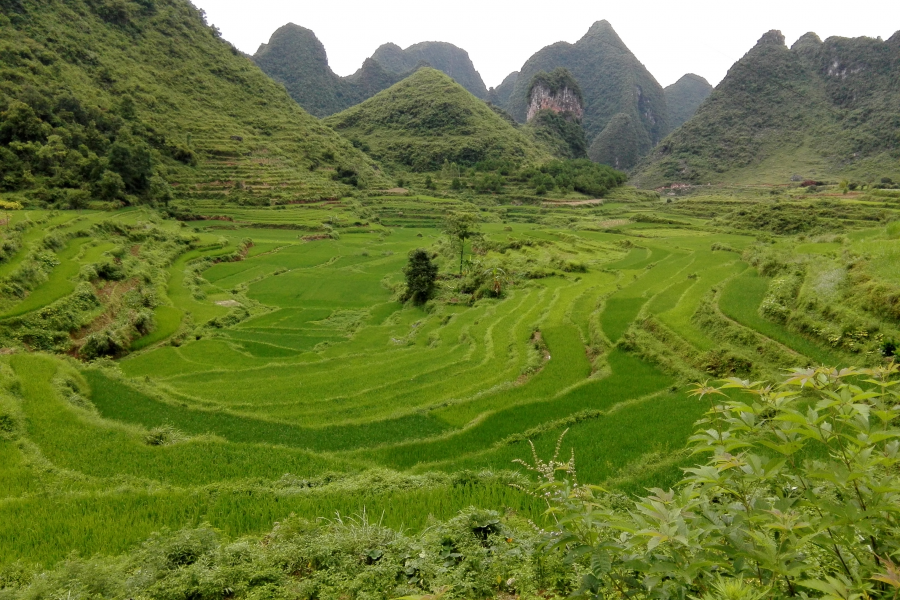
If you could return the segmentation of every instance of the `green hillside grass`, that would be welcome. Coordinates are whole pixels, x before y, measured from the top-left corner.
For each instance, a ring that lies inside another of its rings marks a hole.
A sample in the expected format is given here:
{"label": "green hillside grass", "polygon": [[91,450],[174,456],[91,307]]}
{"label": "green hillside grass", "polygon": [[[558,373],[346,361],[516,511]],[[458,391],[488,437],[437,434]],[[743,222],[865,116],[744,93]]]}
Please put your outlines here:
{"label": "green hillside grass", "polygon": [[346,138],[367,149],[370,155],[383,162],[416,171],[435,171],[441,169],[445,162],[468,166],[484,161],[509,162],[517,164],[547,160],[549,156],[512,125],[493,112],[490,108],[442,73],[434,69],[422,68],[413,75],[359,105],[326,119],[325,123]]}
{"label": "green hillside grass", "polygon": [[41,3],[28,0],[15,3],[0,19],[4,73],[0,94],[0,112],[5,124],[0,135],[5,190],[19,191],[29,204],[83,207],[97,199],[111,202],[164,201],[170,193],[154,176],[168,182],[177,195],[201,198],[253,197],[256,190],[277,178],[280,189],[295,198],[337,197],[348,188],[331,178],[336,167],[355,172],[361,180],[377,179],[369,159],[297,106],[283,90],[204,23],[198,10],[184,0],[157,0],[145,3],[119,2],[114,10],[106,4],[82,1]]}

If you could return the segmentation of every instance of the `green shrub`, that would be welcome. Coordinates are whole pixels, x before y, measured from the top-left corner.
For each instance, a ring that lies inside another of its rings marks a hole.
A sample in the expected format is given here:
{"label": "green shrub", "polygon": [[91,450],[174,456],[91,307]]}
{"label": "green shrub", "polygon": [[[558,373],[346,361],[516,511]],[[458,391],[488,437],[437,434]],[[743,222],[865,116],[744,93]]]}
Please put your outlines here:
{"label": "green shrub", "polygon": [[[539,461],[532,466],[544,479],[542,490],[560,523],[549,539],[552,546],[567,552],[570,561],[586,566],[579,594],[598,599],[618,595],[647,598],[725,598],[716,594],[727,581],[738,598],[820,597],[825,598],[890,598],[900,586],[894,561],[900,553],[896,505],[900,492],[900,434],[895,385],[898,368],[894,363],[873,369],[808,369],[794,371],[778,386],[731,379],[719,387],[698,385],[692,394],[712,404],[690,442],[696,454],[710,455],[705,463],[686,469],[686,478],[672,490],[653,489],[650,496],[626,503],[574,479],[574,462]],[[732,389],[747,392],[742,398],[733,398]]]}

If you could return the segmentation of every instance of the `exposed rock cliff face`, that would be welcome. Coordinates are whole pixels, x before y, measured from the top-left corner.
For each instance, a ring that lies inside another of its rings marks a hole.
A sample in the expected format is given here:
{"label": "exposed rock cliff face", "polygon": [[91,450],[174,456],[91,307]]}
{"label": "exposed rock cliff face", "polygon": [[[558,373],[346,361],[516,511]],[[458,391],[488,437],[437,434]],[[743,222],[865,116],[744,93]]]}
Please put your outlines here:
{"label": "exposed rock cliff face", "polygon": [[578,120],[582,119],[584,112],[581,100],[570,88],[564,87],[557,91],[551,90],[545,83],[541,83],[532,88],[530,96],[526,121],[530,122],[540,110],[550,110],[556,113],[569,113]]}
{"label": "exposed rock cliff face", "polygon": [[528,107],[526,115],[526,122],[530,122],[540,110],[548,110],[562,115],[568,119],[580,122],[584,114],[584,103],[582,91],[577,81],[566,68],[557,68],[550,72],[540,71],[533,76],[528,90]]}

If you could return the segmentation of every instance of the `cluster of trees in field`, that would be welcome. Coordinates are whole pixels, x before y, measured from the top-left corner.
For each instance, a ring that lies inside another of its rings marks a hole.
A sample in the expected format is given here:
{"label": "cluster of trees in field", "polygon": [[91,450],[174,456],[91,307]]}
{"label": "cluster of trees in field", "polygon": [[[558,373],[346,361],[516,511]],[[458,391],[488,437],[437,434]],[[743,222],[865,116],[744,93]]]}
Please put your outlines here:
{"label": "cluster of trees in field", "polygon": [[[449,189],[455,191],[469,190],[479,194],[496,194],[524,192],[541,196],[554,191],[563,195],[575,192],[593,197],[601,197],[627,181],[627,175],[611,167],[584,159],[552,160],[541,165],[523,165],[507,160],[482,160],[467,168],[454,163],[446,162],[440,172],[442,179],[449,179]],[[428,179],[433,189],[436,185],[429,175]]]}

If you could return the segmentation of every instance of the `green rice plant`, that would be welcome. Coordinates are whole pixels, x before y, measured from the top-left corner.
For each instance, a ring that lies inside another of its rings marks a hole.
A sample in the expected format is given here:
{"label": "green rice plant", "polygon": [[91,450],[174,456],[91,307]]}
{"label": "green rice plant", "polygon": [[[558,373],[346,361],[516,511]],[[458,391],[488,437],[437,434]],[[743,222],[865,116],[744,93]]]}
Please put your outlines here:
{"label": "green rice plant", "polygon": [[78,274],[80,267],[79,262],[75,259],[81,248],[90,239],[84,238],[78,238],[70,242],[56,257],[60,264],[50,272],[49,278],[31,291],[26,298],[3,313],[0,318],[8,318],[22,315],[48,305],[74,292],[76,285],[72,279]]}
{"label": "green rice plant", "polygon": [[168,424],[185,433],[193,435],[213,434],[232,442],[293,447],[321,451],[331,451],[378,445],[398,439],[414,439],[439,434],[447,429],[447,425],[429,415],[416,414],[385,421],[373,421],[362,424],[312,428],[271,420],[265,420],[219,410],[201,410],[170,402],[164,402],[112,378],[97,370],[85,370],[84,375],[92,390],[90,400],[103,418],[139,425],[148,430]]}
{"label": "green rice plant", "polygon": [[153,313],[155,325],[154,330],[150,333],[132,342],[131,347],[133,351],[142,349],[164,340],[175,334],[181,325],[184,314],[182,310],[172,306],[162,305],[155,308]]}
{"label": "green rice plant", "polygon": [[657,315],[675,308],[686,291],[696,283],[696,279],[685,279],[681,281],[673,284],[657,295],[647,304],[647,311],[652,314]]}
{"label": "green rice plant", "polygon": [[607,299],[600,319],[602,329],[607,338],[614,343],[619,340],[631,323],[636,317],[647,300],[642,297],[618,297],[614,296]]}
{"label": "green rice plant", "polygon": [[192,485],[258,477],[273,479],[289,472],[302,477],[329,470],[344,470],[351,467],[348,463],[313,455],[303,451],[267,445],[264,454],[252,445],[231,443],[202,437],[176,444],[155,447],[144,444],[145,430],[99,420],[87,413],[60,403],[50,383],[58,367],[53,359],[37,356],[15,355],[8,359],[22,383],[22,408],[28,423],[26,434],[48,460],[59,467],[97,477],[125,476],[173,484]]}
{"label": "green rice plant", "polygon": [[303,486],[303,482],[286,477],[281,488],[234,488],[211,486],[194,490],[172,489],[147,490],[125,489],[113,494],[94,493],[50,498],[23,498],[0,503],[0,568],[17,559],[49,567],[68,556],[73,550],[85,556],[118,554],[132,549],[156,532],[202,526],[205,522],[231,538],[270,531],[274,524],[284,521],[292,515],[311,520],[366,514],[386,526],[415,533],[420,532],[435,519],[443,520],[456,516],[460,510],[475,506],[496,510],[504,507],[537,521],[545,508],[533,498],[501,481],[481,481],[474,474],[468,482],[464,479],[445,481],[379,490],[377,483],[366,490],[361,481],[357,489],[329,491],[327,487],[320,491]]}
{"label": "green rice plant", "polygon": [[[561,448],[563,457],[574,452],[579,474],[583,481],[603,483],[620,477],[623,472],[630,472],[632,463],[641,463],[643,457],[674,455],[684,447],[694,428],[694,422],[704,413],[705,407],[695,399],[682,392],[663,391],[615,404],[604,409],[585,411],[579,421],[565,420],[557,425],[526,437],[534,443],[539,456],[552,455],[562,432],[567,429]],[[524,439],[518,437],[484,451],[417,467],[422,470],[438,468],[450,472],[462,469],[508,469],[515,459],[527,460],[531,452]],[[659,485],[665,481],[680,480],[681,473],[677,463],[658,467],[643,481],[650,486]],[[633,481],[625,481],[623,488],[631,491],[641,491]]]}
{"label": "green rice plant", "polygon": [[747,268],[744,263],[732,263],[715,267],[707,266],[697,275],[696,284],[686,290],[675,307],[659,315],[660,319],[674,331],[700,350],[710,350],[715,344],[715,340],[711,339],[694,324],[692,320],[704,295],[708,293],[711,288],[730,277],[738,274]]}
{"label": "green rice plant", "polygon": [[739,323],[757,331],[762,334],[821,364],[842,364],[846,361],[835,353],[811,341],[800,334],[792,332],[781,325],[763,318],[759,313],[759,308],[767,292],[769,285],[769,279],[758,275],[755,269],[749,269],[741,275],[731,280],[722,291],[719,301],[719,306],[723,313]]}
{"label": "green rice plant", "polygon": [[[529,402],[523,397],[520,403],[491,413],[458,433],[431,441],[415,442],[382,449],[372,452],[371,456],[380,463],[397,468],[406,468],[443,460],[448,456],[463,456],[483,450],[506,438],[536,427],[547,422],[565,418],[581,410],[602,410],[622,401],[641,397],[671,385],[672,379],[638,358],[615,350],[608,356],[612,373],[608,377],[587,381],[562,394],[553,395],[555,378],[540,378],[550,366],[528,383],[542,392]],[[577,333],[573,328],[571,332],[577,340]]]}

